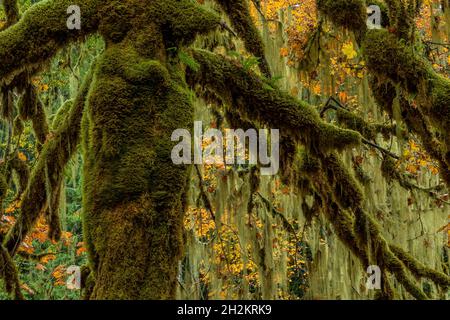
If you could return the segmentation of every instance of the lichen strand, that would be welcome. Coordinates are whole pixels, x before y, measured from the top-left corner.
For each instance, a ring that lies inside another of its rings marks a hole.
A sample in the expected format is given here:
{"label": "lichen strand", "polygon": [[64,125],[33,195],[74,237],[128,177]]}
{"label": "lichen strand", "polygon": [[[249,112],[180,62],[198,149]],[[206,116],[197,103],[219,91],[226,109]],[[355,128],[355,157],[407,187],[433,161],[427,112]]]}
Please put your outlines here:
{"label": "lichen strand", "polygon": [[73,105],[74,100],[69,100],[65,102],[64,102],[58,110],[56,114],[53,119],[52,124],[51,126],[53,131],[57,131],[64,122],[65,120],[68,116]]}
{"label": "lichen strand", "polygon": [[20,118],[24,121],[30,120],[36,115],[37,111],[37,101],[38,99],[36,90],[33,85],[29,84],[25,89],[23,94],[20,98],[18,104],[18,106]]}
{"label": "lichen strand", "polygon": [[234,28],[238,35],[244,42],[244,46],[249,53],[260,59],[260,67],[261,71],[266,78],[271,78],[271,74],[269,65],[265,57],[265,51],[263,42],[260,34],[254,23],[250,14],[249,4],[247,0],[216,0],[223,10],[228,16]]}
{"label": "lichen strand", "polygon": [[[369,263],[379,265],[384,273],[389,272],[394,274],[396,278],[412,296],[418,299],[427,299],[428,297],[411,277],[409,271],[418,276],[430,278],[437,284],[445,287],[450,279],[447,275],[433,270],[425,266],[409,255],[407,261],[401,253],[397,256],[398,249],[390,246],[382,235],[381,228],[371,215],[362,208],[362,194],[359,186],[354,179],[351,173],[347,171],[337,156],[333,154],[326,156],[315,156],[304,154],[308,160],[303,163],[311,163],[311,157],[320,163],[320,167],[313,170],[303,170],[312,184],[313,190],[316,194],[315,198],[320,200],[322,210],[335,229],[336,233],[341,240],[360,260],[365,267]],[[383,296],[389,298],[393,297],[390,283],[384,283]]]}
{"label": "lichen strand", "polygon": [[[407,271],[414,271],[414,266],[423,265],[410,256],[411,263],[405,265],[392,250],[390,246],[382,235],[380,227],[371,215],[363,210],[361,204],[356,201],[348,208],[352,210],[355,216],[355,230],[356,236],[359,240],[360,246],[367,246],[368,238],[373,244],[372,248],[373,252],[368,255],[374,257],[378,265],[387,268],[387,270],[395,275],[397,279],[411,295],[418,299],[426,299],[427,297],[415,282],[412,280]],[[350,174],[335,174],[335,179],[334,184],[338,183],[340,185],[346,186],[347,192],[357,194],[359,188],[352,180]],[[431,274],[435,274],[436,284],[442,285],[444,283],[448,283],[450,279],[447,275],[440,273],[429,268],[424,267],[427,271],[420,276]],[[330,169],[332,167],[326,157],[322,159],[323,163],[323,170],[342,171],[346,170],[342,167],[338,170],[339,163],[334,160],[331,163],[334,163],[335,169]],[[345,201],[347,196],[338,190],[342,189],[333,187],[333,193],[336,201],[340,204]]]}
{"label": "lichen strand", "polygon": [[335,194],[340,195],[335,199],[342,209],[358,208],[362,206],[364,195],[360,186],[351,173],[345,168],[343,164],[337,156],[332,154],[321,159],[322,165],[322,169],[327,177],[327,181],[331,186]]}
{"label": "lichen strand", "polygon": [[36,114],[33,116],[32,121],[32,125],[35,136],[38,143],[38,150],[40,150],[45,142],[47,138],[48,132],[49,134],[49,129],[47,117],[42,103],[39,99],[37,102],[36,109]]}
{"label": "lichen strand", "polygon": [[1,86],[0,91],[1,95],[0,106],[0,117],[1,117],[6,120],[10,120],[13,116],[14,107],[13,94],[12,90],[10,90],[10,88],[6,86]]}
{"label": "lichen strand", "polygon": [[370,30],[367,35],[363,45],[368,67],[374,74],[380,78],[388,78],[394,85],[399,84],[404,91],[411,96],[416,96],[417,105],[422,113],[426,116],[442,137],[443,156],[448,168],[450,164],[450,80],[436,73],[429,64],[415,53],[413,47],[406,45],[404,41],[399,41],[396,36],[390,33],[386,30]]}
{"label": "lichen strand", "polygon": [[415,27],[415,22],[414,20],[416,16],[420,12],[421,4],[422,4],[420,0],[411,0],[407,1],[395,0],[385,0],[386,5],[388,9],[389,15],[390,25],[392,29],[399,39],[411,40]]}
{"label": "lichen strand", "polygon": [[361,135],[354,131],[340,128],[323,122],[315,109],[311,106],[275,88],[252,72],[246,70],[236,63],[226,57],[201,50],[193,50],[193,56],[200,66],[198,70],[188,70],[188,80],[193,89],[198,85],[213,92],[221,98],[224,103],[238,111],[240,115],[248,119],[254,119],[265,125],[280,129],[281,135],[289,136],[295,141],[304,145],[310,150],[320,150],[324,152],[331,150],[339,150],[360,145]]}
{"label": "lichen strand", "polygon": [[182,253],[182,241],[183,201],[189,168],[172,164],[171,151],[176,142],[169,141],[174,129],[192,127],[193,111],[188,90],[180,85],[180,71],[174,66],[167,67],[159,61],[145,57],[134,40],[149,31],[144,29],[141,35],[130,33],[119,44],[111,44],[100,60],[89,98],[89,106],[83,118],[83,145],[84,167],[83,218],[85,240],[89,249],[91,270],[96,281],[90,299],[165,299],[174,298],[179,259]]}
{"label": "lichen strand", "polygon": [[59,212],[61,193],[63,180],[63,176],[59,176],[59,181],[53,183],[52,190],[48,191],[47,207],[44,214],[47,223],[49,227],[48,232],[48,236],[50,240],[56,241],[60,241],[62,233],[60,217],[59,216]]}
{"label": "lichen strand", "polygon": [[[427,153],[438,162],[439,166],[440,174],[447,186],[450,186],[450,171],[449,167],[444,159],[444,149],[441,141],[438,140],[435,134],[431,129],[431,126],[429,122],[418,108],[413,107],[407,99],[402,95],[398,98],[402,117],[408,128],[410,130],[418,136]],[[379,106],[389,114],[389,116],[393,117],[393,111],[392,106],[397,94],[394,86],[390,82],[386,82],[376,76],[371,79],[370,85],[375,99]]]}
{"label": "lichen strand", "polygon": [[33,129],[36,139],[38,143],[37,146],[39,151],[41,150],[42,146],[45,142],[49,131],[48,122],[44,107],[38,96],[36,89],[32,84],[28,84],[25,89],[23,94],[18,102],[18,106],[20,119],[24,121],[31,120]]}

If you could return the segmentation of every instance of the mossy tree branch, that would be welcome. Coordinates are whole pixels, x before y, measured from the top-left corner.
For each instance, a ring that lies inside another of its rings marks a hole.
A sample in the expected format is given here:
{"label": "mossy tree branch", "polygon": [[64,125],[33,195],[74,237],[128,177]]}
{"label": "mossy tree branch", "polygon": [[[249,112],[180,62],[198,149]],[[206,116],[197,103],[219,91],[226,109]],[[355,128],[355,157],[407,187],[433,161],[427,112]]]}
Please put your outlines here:
{"label": "mossy tree branch", "polygon": [[250,14],[249,4],[247,0],[214,0],[219,4],[222,9],[228,16],[232,24],[238,35],[244,42],[245,47],[248,52],[252,54],[260,60],[260,69],[264,76],[269,79],[272,78],[269,64],[265,56],[265,52],[264,45],[259,32],[254,23]]}
{"label": "mossy tree branch", "polygon": [[[388,243],[382,235],[380,227],[368,212],[362,209],[362,202],[363,196],[360,188],[349,172],[345,168],[336,155],[332,154],[328,156],[321,156],[316,159],[317,164],[314,170],[304,170],[309,176],[315,189],[323,200],[324,210],[329,213],[330,222],[335,226],[337,234],[341,239],[362,261],[374,261],[382,268],[395,275],[397,279],[411,295],[418,299],[424,299],[428,298],[422,290],[409,275],[409,271],[421,277],[431,278],[437,284],[445,288],[450,284],[450,277],[426,267],[409,255],[408,263],[404,262],[404,256],[396,255],[399,251]],[[310,164],[305,168],[311,168]],[[351,215],[345,214],[350,211]],[[373,245],[368,246],[369,242]]]}
{"label": "mossy tree branch", "polygon": [[290,96],[273,87],[266,81],[252,72],[246,70],[234,61],[226,57],[201,50],[192,50],[193,56],[200,66],[197,70],[188,69],[187,76],[188,83],[193,87],[199,85],[213,92],[227,105],[236,109],[240,115],[246,118],[258,121],[273,128],[277,128],[285,135],[312,150],[320,150],[324,152],[331,150],[339,150],[360,145],[361,141],[361,135],[355,131],[339,128],[333,125],[325,123],[320,117],[318,112],[311,106]]}
{"label": "mossy tree branch", "polygon": [[[439,161],[443,178],[450,186],[450,80],[435,72],[428,61],[418,55],[415,45],[417,41],[413,38],[414,20],[420,9],[420,1],[412,1],[405,3],[399,0],[390,0],[386,1],[389,17],[388,29],[368,30],[361,26],[361,22],[357,24],[348,24],[346,20],[352,20],[350,16],[358,21],[366,15],[357,10],[349,11],[334,16],[334,10],[345,7],[354,2],[355,7],[365,6],[364,0],[318,0],[318,6],[319,11],[337,25],[348,29],[359,34],[364,30],[363,34],[358,38],[363,50],[363,54],[367,62],[368,69],[380,83],[392,82],[389,86],[394,87],[399,86],[402,92],[399,98],[414,97],[418,108],[418,112],[411,111],[406,122],[409,128],[417,133],[420,137],[430,155]],[[422,115],[438,130],[441,137],[438,142],[430,134],[418,113]],[[379,101],[380,91],[374,93]],[[374,1],[367,1],[368,5]],[[396,92],[391,101],[396,97]],[[388,93],[392,96],[392,90]],[[408,112],[406,108],[402,112]]]}
{"label": "mossy tree branch", "polygon": [[97,14],[99,4],[103,1],[95,0],[84,0],[76,2],[80,7],[82,13],[81,18],[81,30],[70,30],[67,26],[67,18],[68,20],[67,8],[74,3],[70,0],[46,0],[33,5],[21,18],[18,22],[0,33],[0,61],[2,61],[0,68],[0,79],[3,80],[8,77],[7,82],[11,81],[15,75],[25,69],[33,69],[38,68],[46,63],[49,59],[53,57],[60,48],[69,43],[83,38],[87,35],[94,33],[97,29],[98,19]]}
{"label": "mossy tree branch", "polygon": [[42,212],[49,204],[47,199],[54,199],[46,193],[50,190],[56,190],[67,163],[76,150],[80,140],[80,132],[81,120],[85,102],[92,79],[92,70],[87,76],[70,112],[64,124],[55,134],[54,138],[46,142],[37,164],[34,169],[28,186],[23,195],[20,210],[20,215],[15,224],[6,237],[4,244],[10,255],[14,255],[23,240],[24,236],[30,231]]}

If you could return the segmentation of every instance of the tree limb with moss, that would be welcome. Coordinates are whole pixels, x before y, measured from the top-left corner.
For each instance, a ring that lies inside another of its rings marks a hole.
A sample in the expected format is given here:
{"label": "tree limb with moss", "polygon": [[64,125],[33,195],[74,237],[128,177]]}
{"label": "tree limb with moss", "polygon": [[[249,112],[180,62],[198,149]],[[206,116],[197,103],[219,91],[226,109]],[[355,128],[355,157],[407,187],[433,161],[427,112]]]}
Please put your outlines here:
{"label": "tree limb with moss", "polygon": [[[282,157],[291,160],[282,168],[295,173],[293,183],[314,191],[322,209],[334,226],[339,237],[365,266],[375,259],[385,272],[390,272],[415,297],[421,299],[427,297],[408,273],[431,278],[441,285],[448,285],[448,276],[435,273],[400,252],[394,253],[369,214],[363,210],[363,195],[352,173],[346,170],[335,152],[360,146],[362,138],[360,133],[324,122],[314,107],[287,94],[273,86],[261,39],[250,17],[247,1],[216,1],[244,43],[248,53],[258,58],[261,76],[243,67],[231,59],[208,51],[190,48],[197,36],[206,35],[224,26],[221,15],[189,0],[156,0],[143,4],[141,0],[119,1],[84,0],[78,2],[82,15],[82,30],[69,30],[66,25],[68,1],[45,0],[34,5],[15,23],[0,33],[0,84],[11,85],[19,75],[26,73],[28,77],[44,69],[59,50],[96,32],[105,40],[106,46],[87,77],[63,124],[58,125],[53,138],[46,139],[41,135],[42,151],[23,195],[19,218],[3,241],[1,256],[8,268],[0,274],[6,280],[11,292],[17,291],[17,277],[10,262],[24,238],[31,230],[42,213],[47,212],[52,238],[59,238],[57,208],[63,170],[80,143],[83,155],[83,236],[88,249],[89,267],[83,272],[89,280],[88,299],[170,299],[175,297],[179,261],[183,252],[183,224],[190,166],[172,164],[171,151],[175,144],[170,138],[173,131],[180,128],[191,129],[194,113],[191,90],[201,87],[249,122],[279,128],[287,138]],[[342,16],[332,18],[334,22],[355,31],[361,44],[366,34],[364,1],[322,0],[318,5],[326,15],[340,8]],[[22,105],[22,117],[26,119],[29,111],[36,115],[34,92],[29,86],[21,98],[30,101]],[[413,88],[408,67],[402,78],[393,74],[392,69],[386,68],[385,74],[403,85],[407,91]],[[42,121],[35,125],[35,133],[49,132]],[[400,45],[390,38],[386,50],[396,51]],[[384,293],[391,297],[391,285],[385,279]],[[434,103],[448,102],[437,93]],[[409,57],[409,51],[401,49],[400,57]],[[435,85],[441,85],[441,79],[434,74]],[[370,44],[366,44],[366,50],[370,56]],[[414,66],[421,67],[421,63],[414,60]],[[181,52],[188,52],[195,63],[187,56]],[[307,157],[301,158],[301,147]],[[377,244],[369,249],[368,242]]]}

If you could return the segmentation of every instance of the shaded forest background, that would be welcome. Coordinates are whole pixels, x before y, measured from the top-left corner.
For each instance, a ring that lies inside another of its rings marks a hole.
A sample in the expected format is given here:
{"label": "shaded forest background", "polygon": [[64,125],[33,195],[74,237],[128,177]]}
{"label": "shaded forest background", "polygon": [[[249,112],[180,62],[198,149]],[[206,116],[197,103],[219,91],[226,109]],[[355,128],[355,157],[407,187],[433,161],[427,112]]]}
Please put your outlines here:
{"label": "shaded forest background", "polygon": [[[380,110],[370,88],[370,72],[354,34],[335,26],[319,14],[315,0],[264,0],[250,2],[251,13],[265,45],[267,59],[273,74],[271,84],[316,107],[325,121],[360,132],[369,143],[342,153],[343,162],[355,175],[364,190],[364,206],[382,226],[384,237],[433,269],[448,274],[450,269],[449,252],[450,230],[448,226],[450,201],[448,191],[442,179],[441,166],[427,151],[421,140],[404,125],[403,114],[399,111],[400,97],[393,100],[393,115]],[[377,292],[366,288],[366,269],[339,239],[334,228],[315,206],[313,196],[298,193],[298,187],[287,183],[285,177],[259,177],[256,167],[248,166],[206,165],[194,167],[191,175],[184,235],[186,251],[179,267],[177,297],[191,299],[364,299],[377,297]],[[23,294],[29,299],[81,299],[82,291],[67,288],[67,269],[71,266],[84,267],[87,263],[87,249],[83,241],[81,216],[82,196],[82,158],[80,150],[70,160],[60,192],[58,210],[62,228],[61,241],[50,240],[51,228],[44,214],[21,245],[15,258]],[[98,36],[91,36],[83,43],[73,44],[60,51],[45,71],[33,77],[32,84],[37,91],[47,125],[40,128],[32,121],[23,121],[18,115],[13,122],[2,121],[0,129],[0,157],[6,158],[5,149],[13,150],[18,164],[33,168],[46,140],[51,139],[73,102],[94,58],[104,51],[104,41]],[[450,12],[444,10],[443,1],[428,0],[422,2],[415,24],[416,31],[422,38],[421,47],[416,49],[430,64],[435,71],[448,79],[450,72]],[[211,49],[228,57],[244,68],[258,73],[259,60],[248,53],[232,31],[225,30],[197,38],[195,47]],[[195,120],[201,120],[211,128],[243,128],[252,124],[228,114],[228,110],[208,101],[194,97]],[[0,233],[6,234],[18,217],[21,199],[17,197],[23,187],[20,174],[14,171],[7,194],[2,199]],[[419,281],[421,289],[431,298],[449,299],[449,291],[424,278]],[[412,297],[391,275],[382,274],[391,278],[398,299]],[[187,52],[179,52],[180,61],[195,70],[197,62]],[[35,1],[19,1],[20,12],[25,12]],[[0,28],[7,22],[4,11],[0,11]],[[0,289],[0,299],[11,298],[5,291]],[[214,7],[210,2],[198,0],[205,6]]]}

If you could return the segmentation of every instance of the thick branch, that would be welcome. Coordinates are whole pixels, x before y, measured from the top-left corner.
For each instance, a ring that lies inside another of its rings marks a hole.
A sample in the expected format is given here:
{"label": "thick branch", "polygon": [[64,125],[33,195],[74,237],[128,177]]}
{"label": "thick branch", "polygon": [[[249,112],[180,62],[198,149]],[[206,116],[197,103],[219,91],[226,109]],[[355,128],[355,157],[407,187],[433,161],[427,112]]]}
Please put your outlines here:
{"label": "thick branch", "polygon": [[215,93],[226,104],[236,109],[241,116],[257,121],[274,129],[280,129],[282,136],[289,136],[298,143],[305,145],[309,150],[320,150],[326,152],[330,150],[338,150],[359,145],[361,141],[361,135],[355,131],[339,128],[333,125],[325,123],[313,107],[288,95],[275,88],[252,72],[246,70],[235,62],[226,57],[201,50],[193,50],[193,56],[200,66],[198,70],[188,70],[187,79],[192,87],[199,85]]}
{"label": "thick branch", "polygon": [[236,31],[238,35],[244,42],[245,47],[248,52],[260,59],[260,68],[265,77],[271,79],[271,74],[269,65],[265,57],[264,45],[258,30],[255,25],[251,17],[248,2],[247,0],[215,0],[229,17],[233,27]]}
{"label": "thick branch", "polygon": [[70,30],[67,26],[67,20],[69,16],[67,12],[68,7],[74,4],[72,0],[46,0],[33,5],[23,16],[17,23],[0,33],[0,80],[8,77],[10,82],[13,76],[25,68],[39,67],[51,58],[62,46],[66,45],[70,42],[80,39],[96,31],[97,27],[97,8],[102,1],[98,0],[88,0],[76,1],[81,11],[81,30]]}

